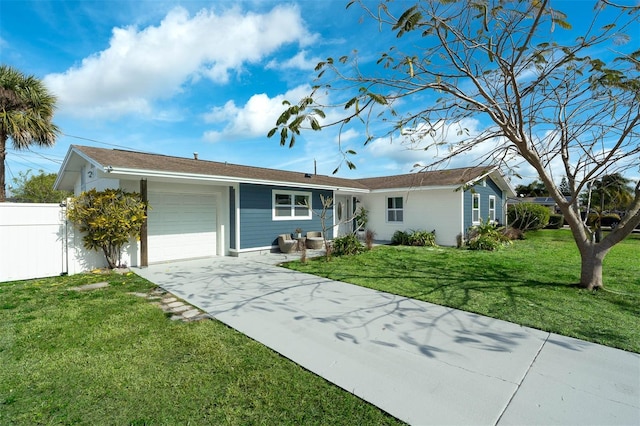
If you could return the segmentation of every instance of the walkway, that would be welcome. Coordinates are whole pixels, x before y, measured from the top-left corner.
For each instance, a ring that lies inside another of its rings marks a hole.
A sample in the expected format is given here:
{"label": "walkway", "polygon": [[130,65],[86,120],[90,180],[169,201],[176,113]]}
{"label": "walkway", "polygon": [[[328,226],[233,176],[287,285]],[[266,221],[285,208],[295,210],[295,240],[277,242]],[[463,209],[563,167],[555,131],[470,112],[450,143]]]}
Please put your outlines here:
{"label": "walkway", "polygon": [[289,270],[274,266],[280,259],[271,255],[244,258],[215,258],[156,265],[136,270],[137,273],[235,329],[262,343],[304,367],[406,422],[419,425],[464,424],[502,425],[529,424],[599,424],[640,425],[640,355],[540,331],[506,322]]}

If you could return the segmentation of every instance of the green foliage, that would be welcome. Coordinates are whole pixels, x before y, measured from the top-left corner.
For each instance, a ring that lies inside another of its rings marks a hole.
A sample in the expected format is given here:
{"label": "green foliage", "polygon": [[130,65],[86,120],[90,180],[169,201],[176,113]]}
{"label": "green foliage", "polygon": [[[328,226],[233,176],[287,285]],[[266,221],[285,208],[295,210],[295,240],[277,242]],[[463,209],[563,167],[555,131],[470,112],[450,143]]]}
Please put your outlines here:
{"label": "green foliage", "polygon": [[[583,206],[589,204],[592,209],[617,210],[623,211],[627,209],[633,200],[633,191],[630,186],[631,180],[627,179],[618,173],[608,175],[604,175],[601,179],[593,181],[590,188],[580,194],[580,201]],[[591,192],[589,201],[589,192]]]}
{"label": "green foliage", "polygon": [[409,241],[409,245],[416,246],[429,246],[431,247],[436,246],[435,237],[435,231],[429,232],[422,230],[412,230],[410,234],[408,239]]}
{"label": "green foliage", "polygon": [[558,188],[561,194],[565,196],[570,196],[572,195],[572,191],[569,184],[567,177],[563,177],[560,184]]}
{"label": "green foliage", "polygon": [[490,222],[482,222],[478,225],[474,226],[469,229],[468,244],[469,249],[474,250],[482,250],[493,251],[503,247],[511,242],[510,238],[506,234],[502,232],[502,227],[498,227]]}
{"label": "green foliage", "polygon": [[523,196],[528,197],[549,196],[549,193],[544,184],[538,180],[534,180],[534,181],[527,185],[517,185],[515,188],[515,192],[519,195]]}
{"label": "green foliage", "polygon": [[68,209],[68,218],[78,226],[79,230],[86,233],[83,238],[85,248],[92,250],[102,250],[111,269],[120,266],[120,259],[123,246],[129,242],[131,238],[139,238],[142,227],[146,219],[146,205],[141,200],[138,193],[128,193],[120,189],[107,189],[103,191],[92,190],[83,193],[79,196],[72,199]]}
{"label": "green foliage", "polygon": [[394,232],[394,233],[391,240],[392,244],[397,245],[409,245],[409,235],[407,232],[398,230]]}
{"label": "green foliage", "polygon": [[549,220],[548,224],[545,228],[552,229],[559,229],[563,227],[564,223],[564,216],[561,214],[551,214]]}
{"label": "green foliage", "polygon": [[33,76],[27,76],[12,67],[2,64],[0,68],[0,202],[4,202],[6,197],[5,188],[5,161],[7,140],[11,138],[13,149],[18,150],[27,149],[31,146],[49,147],[54,145],[60,130],[52,121],[56,100],[55,96],[51,95],[42,81]]}
{"label": "green foliage", "polygon": [[406,232],[398,230],[393,234],[391,242],[396,245],[419,246],[427,246],[431,247],[436,246],[435,237],[435,231],[428,232],[424,230],[411,230]]}
{"label": "green foliage", "polygon": [[508,206],[508,221],[510,225],[523,231],[536,230],[544,228],[548,224],[551,212],[547,207],[532,203],[520,203]]}
{"label": "green foliage", "polygon": [[333,254],[338,256],[347,255],[354,255],[360,253],[364,251],[364,247],[362,244],[354,234],[347,234],[347,235],[333,239],[332,250]]}
{"label": "green foliage", "polygon": [[32,170],[25,172],[19,172],[18,177],[13,178],[14,186],[11,187],[12,198],[21,203],[58,203],[73,195],[71,192],[54,190],[53,187],[58,174],[52,173],[46,174],[43,170],[39,170],[39,175],[32,175]]}

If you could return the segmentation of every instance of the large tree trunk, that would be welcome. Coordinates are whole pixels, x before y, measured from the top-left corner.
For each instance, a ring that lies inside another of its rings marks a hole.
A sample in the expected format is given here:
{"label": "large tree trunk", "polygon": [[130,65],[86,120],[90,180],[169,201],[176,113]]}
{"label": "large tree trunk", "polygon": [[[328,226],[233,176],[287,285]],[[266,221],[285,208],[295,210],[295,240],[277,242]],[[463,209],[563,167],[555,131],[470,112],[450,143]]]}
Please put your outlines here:
{"label": "large tree trunk", "polygon": [[608,250],[598,250],[598,244],[590,244],[585,247],[580,249],[581,259],[581,267],[580,286],[589,290],[596,290],[603,287],[602,272],[603,260]]}

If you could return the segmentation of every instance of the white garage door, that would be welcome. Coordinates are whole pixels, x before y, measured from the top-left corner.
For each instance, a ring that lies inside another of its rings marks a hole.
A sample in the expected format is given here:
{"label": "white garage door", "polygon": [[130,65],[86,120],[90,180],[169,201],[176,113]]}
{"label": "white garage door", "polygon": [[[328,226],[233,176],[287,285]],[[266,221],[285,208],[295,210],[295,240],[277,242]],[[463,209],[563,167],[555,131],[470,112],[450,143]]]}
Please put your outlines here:
{"label": "white garage door", "polygon": [[148,214],[148,259],[150,263],[210,256],[216,255],[216,208],[215,197],[210,194],[197,194],[150,191],[148,195],[150,210]]}

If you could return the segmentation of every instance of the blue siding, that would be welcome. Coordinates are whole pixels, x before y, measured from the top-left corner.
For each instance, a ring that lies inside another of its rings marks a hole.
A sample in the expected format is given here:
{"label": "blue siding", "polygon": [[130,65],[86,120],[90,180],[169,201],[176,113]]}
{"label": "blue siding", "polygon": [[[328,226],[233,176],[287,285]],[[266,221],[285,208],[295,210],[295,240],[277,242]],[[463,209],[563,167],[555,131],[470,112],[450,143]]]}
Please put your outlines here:
{"label": "blue siding", "polygon": [[235,192],[235,188],[231,187],[229,189],[229,210],[230,232],[229,231],[230,239],[230,249],[236,249],[236,219]]}
{"label": "blue siding", "polygon": [[480,194],[480,216],[485,223],[489,217],[489,196],[494,195],[496,199],[496,220],[504,224],[503,205],[503,195],[501,190],[490,178],[486,178],[486,187],[480,182],[464,192],[464,225],[465,233],[472,225],[472,194],[475,193]]}
{"label": "blue siding", "polygon": [[[279,234],[292,234],[296,228],[301,228],[305,234],[308,231],[322,231],[320,218],[314,214],[310,220],[294,220],[276,221],[272,220],[272,190],[277,189],[295,191],[307,191],[312,193],[312,209],[319,213],[321,209],[320,193],[327,197],[332,196],[332,191],[314,190],[296,187],[280,187],[250,184],[241,184],[239,188],[240,218],[240,249],[256,248],[277,245],[277,238]],[[327,214],[326,223],[329,228],[333,224],[332,211]]]}

